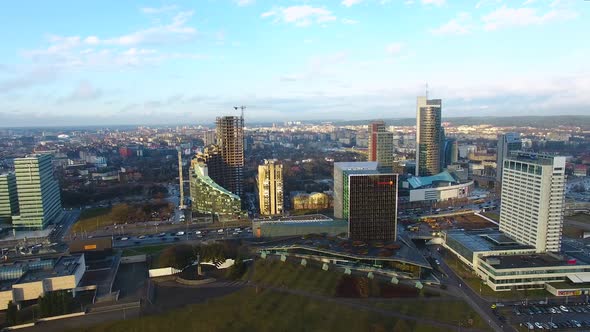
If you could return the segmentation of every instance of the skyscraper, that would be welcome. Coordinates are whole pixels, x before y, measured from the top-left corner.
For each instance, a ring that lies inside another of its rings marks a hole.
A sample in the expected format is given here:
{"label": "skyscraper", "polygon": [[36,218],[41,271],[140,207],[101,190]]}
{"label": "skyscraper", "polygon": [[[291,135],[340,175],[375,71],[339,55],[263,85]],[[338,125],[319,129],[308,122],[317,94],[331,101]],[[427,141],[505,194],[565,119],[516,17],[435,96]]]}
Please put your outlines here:
{"label": "skyscraper", "polygon": [[6,173],[4,174],[0,174],[0,222],[5,223],[10,221],[13,216],[18,214],[18,200],[16,183],[16,179],[14,173]]}
{"label": "skyscraper", "polygon": [[417,115],[416,138],[416,176],[428,176],[440,173],[440,161],[442,129],[441,124],[441,113],[442,103],[441,99],[427,99],[427,97],[422,96],[417,98]]}
{"label": "skyscraper", "polygon": [[223,179],[220,185],[237,195],[241,197],[243,193],[243,179],[244,157],[244,139],[243,128],[244,122],[242,116],[225,116],[216,118],[216,128],[217,144],[220,150],[223,162]]}
{"label": "skyscraper", "polygon": [[441,156],[441,170],[458,161],[458,145],[456,140],[452,138],[446,138],[443,143],[442,147]]}
{"label": "skyscraper", "polygon": [[334,166],[334,213],[336,218],[349,220],[349,235],[350,239],[367,241],[378,240],[395,240],[396,234],[397,210],[397,175],[385,172],[376,162],[336,162]]}
{"label": "skyscraper", "polygon": [[34,155],[23,158],[16,158],[14,161],[20,215],[13,218],[13,225],[26,228],[43,228],[48,224],[54,221],[59,216],[62,209],[61,205],[59,185],[53,174],[52,156],[47,154],[41,155]]}
{"label": "skyscraper", "polygon": [[283,213],[283,165],[274,160],[265,160],[263,165],[259,165],[258,170],[258,186],[259,198],[260,214],[265,215],[279,215]]}
{"label": "skyscraper", "polygon": [[376,161],[380,163],[380,167],[387,168],[391,170],[393,166],[393,133],[386,131],[385,124],[383,121],[376,121],[369,124],[369,148],[368,161]]}
{"label": "skyscraper", "polygon": [[207,164],[202,160],[196,158],[192,160],[189,174],[190,188],[190,193],[192,204],[192,211],[199,213],[208,214],[208,213],[220,215],[238,215],[241,210],[241,201],[239,197],[221,186],[209,177]]}
{"label": "skyscraper", "polygon": [[500,221],[500,230],[513,237],[519,241],[536,247],[537,252],[559,252],[561,247],[561,239],[564,209],[565,189],[565,157],[556,156],[518,151],[513,151],[504,161],[503,168]]}
{"label": "skyscraper", "polygon": [[522,143],[519,133],[506,133],[499,136],[498,140],[496,162],[497,160],[496,173],[496,181],[501,182],[502,180],[502,176],[503,162],[505,158],[509,155],[511,151],[516,151],[522,149]]}

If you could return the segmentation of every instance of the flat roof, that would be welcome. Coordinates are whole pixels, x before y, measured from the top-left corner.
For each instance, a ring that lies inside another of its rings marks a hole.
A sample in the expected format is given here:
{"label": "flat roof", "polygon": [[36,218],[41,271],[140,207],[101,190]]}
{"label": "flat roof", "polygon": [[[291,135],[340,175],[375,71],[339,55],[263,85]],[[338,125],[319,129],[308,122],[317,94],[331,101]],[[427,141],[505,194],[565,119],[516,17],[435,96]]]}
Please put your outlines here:
{"label": "flat roof", "polygon": [[77,254],[69,256],[63,256],[57,259],[54,264],[52,268],[48,268],[36,270],[30,270],[26,271],[23,275],[14,282],[14,284],[19,284],[23,283],[34,282],[49,278],[65,276],[74,274],[76,270],[79,265],[78,262],[82,254]]}
{"label": "flat roof", "polygon": [[332,221],[333,219],[326,216],[322,214],[312,214],[312,215],[290,216],[288,217],[280,216],[268,218],[255,219],[254,222],[270,222],[275,221],[279,222],[302,221]]}
{"label": "flat roof", "polygon": [[446,231],[446,236],[460,243],[473,252],[492,251],[523,249],[534,249],[533,246],[521,244],[515,241],[500,231],[495,229],[485,229],[483,230],[472,230],[468,231],[462,230],[450,230]]}
{"label": "flat roof", "polygon": [[575,289],[586,288],[590,288],[590,283],[583,283],[577,284],[566,282],[557,282],[555,283],[548,283],[548,284],[557,289]]}
{"label": "flat roof", "polygon": [[583,266],[590,265],[586,262],[577,260],[571,260],[568,256],[561,259],[549,254],[526,254],[522,255],[503,255],[482,257],[482,259],[496,269],[534,268],[548,267],[569,266]]}
{"label": "flat roof", "polygon": [[369,260],[390,261],[406,263],[431,269],[432,267],[428,261],[421,255],[419,251],[409,239],[403,236],[398,236],[398,241],[378,241],[371,243],[318,235],[303,239],[299,238],[286,240],[279,245],[262,246],[264,249],[273,250],[302,250],[322,254],[341,257],[356,260]]}
{"label": "flat roof", "polygon": [[335,162],[333,167],[337,167],[343,170],[352,170],[356,169],[361,170],[366,170],[377,169],[378,165],[378,162],[372,161],[368,161],[370,162]]}

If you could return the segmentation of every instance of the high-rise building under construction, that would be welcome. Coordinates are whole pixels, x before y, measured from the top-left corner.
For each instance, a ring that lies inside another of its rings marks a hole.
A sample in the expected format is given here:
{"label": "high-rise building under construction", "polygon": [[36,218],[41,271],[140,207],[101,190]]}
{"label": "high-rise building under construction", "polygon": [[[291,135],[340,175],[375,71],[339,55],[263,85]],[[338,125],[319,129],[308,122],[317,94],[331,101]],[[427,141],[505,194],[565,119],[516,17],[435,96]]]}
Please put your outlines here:
{"label": "high-rise building under construction", "polygon": [[216,130],[217,142],[223,162],[222,178],[219,184],[236,195],[242,196],[243,192],[244,147],[244,138],[243,127],[244,123],[243,116],[225,116],[216,118]]}

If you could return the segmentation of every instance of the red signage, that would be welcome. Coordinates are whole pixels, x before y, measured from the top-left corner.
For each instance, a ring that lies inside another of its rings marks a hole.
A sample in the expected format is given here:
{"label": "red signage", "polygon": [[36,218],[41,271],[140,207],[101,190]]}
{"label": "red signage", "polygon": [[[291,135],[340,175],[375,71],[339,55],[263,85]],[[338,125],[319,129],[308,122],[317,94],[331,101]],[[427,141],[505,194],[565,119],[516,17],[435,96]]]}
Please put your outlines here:
{"label": "red signage", "polygon": [[387,181],[383,182],[377,182],[378,185],[393,185],[394,182],[392,181]]}

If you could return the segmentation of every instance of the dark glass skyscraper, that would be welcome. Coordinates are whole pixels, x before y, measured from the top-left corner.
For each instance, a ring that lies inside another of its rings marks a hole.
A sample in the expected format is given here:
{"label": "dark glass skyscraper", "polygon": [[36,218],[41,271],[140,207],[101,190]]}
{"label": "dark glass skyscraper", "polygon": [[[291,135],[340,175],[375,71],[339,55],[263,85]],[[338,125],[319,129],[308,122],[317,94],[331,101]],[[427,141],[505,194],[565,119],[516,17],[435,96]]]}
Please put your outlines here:
{"label": "dark glass skyscraper", "polygon": [[442,132],[441,121],[441,113],[442,103],[441,99],[427,99],[427,97],[422,96],[417,98],[417,116],[416,139],[416,176],[428,176],[440,173],[441,159],[440,161]]}

